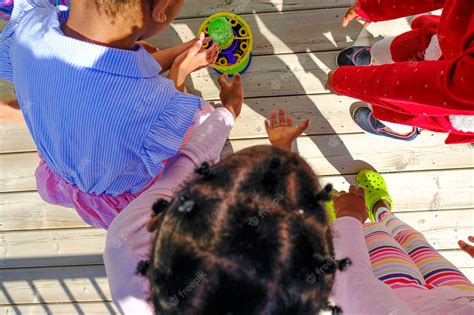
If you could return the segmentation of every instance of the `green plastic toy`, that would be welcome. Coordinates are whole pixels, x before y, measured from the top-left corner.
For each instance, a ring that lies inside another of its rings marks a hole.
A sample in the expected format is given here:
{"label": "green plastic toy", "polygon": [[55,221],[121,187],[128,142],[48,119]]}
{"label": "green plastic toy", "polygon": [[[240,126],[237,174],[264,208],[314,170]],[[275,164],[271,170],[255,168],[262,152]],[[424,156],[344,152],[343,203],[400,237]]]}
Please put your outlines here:
{"label": "green plastic toy", "polygon": [[225,49],[229,47],[232,43],[234,36],[233,29],[231,24],[226,18],[220,17],[212,20],[208,25],[208,33],[212,40],[213,41],[218,43],[220,49]]}

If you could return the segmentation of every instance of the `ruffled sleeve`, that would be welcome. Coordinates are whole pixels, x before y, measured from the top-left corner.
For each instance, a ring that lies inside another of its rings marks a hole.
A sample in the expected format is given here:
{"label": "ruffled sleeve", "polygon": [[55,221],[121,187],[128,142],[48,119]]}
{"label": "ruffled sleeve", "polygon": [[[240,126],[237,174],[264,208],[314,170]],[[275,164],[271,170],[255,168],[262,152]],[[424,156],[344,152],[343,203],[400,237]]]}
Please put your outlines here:
{"label": "ruffled sleeve", "polygon": [[2,7],[2,11],[0,16],[4,19],[9,19],[8,23],[5,26],[0,37],[0,79],[11,81],[13,81],[13,69],[10,52],[15,32],[26,13],[36,8],[45,8],[54,9],[54,5],[48,0],[14,0],[13,9],[10,5]]}
{"label": "ruffled sleeve", "polygon": [[163,162],[174,156],[179,149],[186,133],[191,125],[197,109],[201,107],[201,98],[184,93],[176,92],[171,98],[167,106],[152,125],[145,139],[141,154],[142,154],[142,159],[151,177],[156,177],[162,170],[164,166]]}

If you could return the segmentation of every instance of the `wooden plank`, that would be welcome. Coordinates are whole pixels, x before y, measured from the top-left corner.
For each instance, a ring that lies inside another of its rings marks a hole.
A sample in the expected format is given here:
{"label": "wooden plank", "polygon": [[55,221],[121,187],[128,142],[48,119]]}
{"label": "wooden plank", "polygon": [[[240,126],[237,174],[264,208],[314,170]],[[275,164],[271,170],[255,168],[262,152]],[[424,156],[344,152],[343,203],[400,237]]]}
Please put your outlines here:
{"label": "wooden plank", "polygon": [[[467,144],[452,146],[443,145],[446,135],[425,132],[414,142],[410,143],[386,139],[382,137],[359,134],[302,137],[298,139],[298,148],[300,153],[310,164],[318,175],[354,174],[367,166],[369,161],[371,166],[381,172],[393,172],[437,169],[462,168],[471,167],[473,162],[473,147]],[[252,139],[248,140],[236,140],[230,141],[224,150],[223,155],[257,145],[268,144],[268,139]]]}
{"label": "wooden plank", "polygon": [[410,225],[415,229],[423,234],[433,247],[437,249],[458,249],[458,240],[466,240],[468,236],[472,234],[474,219],[474,209],[467,209],[465,210],[455,210],[445,211],[439,210],[433,213],[417,211],[418,212],[406,212],[398,213],[397,216],[402,220]]}
{"label": "wooden plank", "polygon": [[74,209],[66,208],[49,204],[43,201],[37,192],[23,192],[21,193],[8,193],[0,194],[0,218],[2,218],[0,222],[0,231],[17,230],[40,229],[69,228],[74,228],[87,227]]}
{"label": "wooden plank", "polygon": [[52,268],[31,268],[23,269],[3,270],[0,275],[0,305],[7,306],[14,304],[60,303],[79,302],[111,301],[104,265],[97,266],[60,267]]}
{"label": "wooden plank", "polygon": [[[242,16],[247,22],[252,30],[254,38],[253,55],[282,54],[313,51],[335,50],[351,46],[360,34],[362,27],[359,23],[351,23],[346,29],[341,26],[342,19],[348,8],[337,8],[335,9],[326,9],[273,13],[244,15]],[[148,40],[163,50],[194,38],[203,20],[202,18],[178,20],[157,36]],[[368,33],[365,37],[372,37]],[[307,36],[309,31],[312,36]]]}
{"label": "wooden plank", "polygon": [[466,253],[459,249],[453,250],[442,250],[438,252],[448,260],[453,263],[456,267],[461,268],[473,268],[474,264],[473,263],[473,259]]}
{"label": "wooden plank", "polygon": [[39,162],[39,156],[35,153],[22,153],[18,154],[4,154],[0,155],[0,165],[2,165],[2,169],[0,175],[0,192],[17,191],[23,191],[36,190],[36,186],[34,172]]}
{"label": "wooden plank", "polygon": [[82,229],[68,229],[36,231],[28,231],[0,233],[0,242],[2,249],[0,252],[0,268],[16,268],[29,267],[52,266],[103,264],[102,255],[105,244],[106,231],[100,229],[84,228]]}
{"label": "wooden plank", "polygon": [[[329,70],[335,68],[335,64],[336,52],[323,52],[321,53],[307,53],[283,55],[257,56],[254,58],[251,66],[243,76],[243,86],[246,98],[280,96],[302,95],[313,94],[323,94],[327,93],[324,86]],[[192,74],[191,78],[187,81],[186,85],[190,93],[202,96],[206,100],[219,100],[219,89],[217,83],[218,74],[211,69],[204,69]]]}
{"label": "wooden plank", "polygon": [[[58,303],[79,302],[110,301],[110,292],[107,283],[104,266],[82,266],[80,267],[66,267],[34,268],[3,270],[0,276],[1,289],[0,290],[0,305],[3,305],[3,310],[15,304]],[[473,280],[474,270],[472,267],[460,267],[461,271],[463,271],[469,279]]]}
{"label": "wooden plank", "polygon": [[262,13],[267,12],[277,12],[301,10],[306,10],[322,8],[341,7],[347,7],[352,4],[352,0],[269,0],[235,0],[231,1],[215,0],[209,0],[204,2],[194,1],[187,1],[179,15],[179,19],[193,17],[206,17],[218,12],[232,12],[236,14]]}
{"label": "wooden plank", "polygon": [[[474,175],[473,170],[449,170],[445,171],[411,172],[384,174],[394,200],[396,212],[407,211],[428,210],[432,211],[439,210],[470,208],[474,203],[474,197],[472,193],[474,180],[458,181],[462,177],[469,179]],[[75,228],[87,227],[73,209],[59,207],[43,202],[36,192],[23,192],[19,193],[6,193],[0,194],[0,231],[6,231],[40,229]],[[324,183],[332,182],[337,189],[347,189],[348,184],[345,178],[341,176],[322,176],[320,180]],[[347,176],[353,182],[354,176]],[[417,183],[412,187],[407,183]]]}
{"label": "wooden plank", "polygon": [[[8,270],[1,273],[0,276],[2,287],[0,291],[0,305],[10,307],[15,304],[59,303],[80,302],[111,301],[111,298],[103,266],[88,266],[84,267],[39,268],[18,270]],[[460,268],[470,279],[472,279],[474,268]]]}
{"label": "wooden plank", "polygon": [[0,306],[0,315],[11,315],[15,314],[30,315],[46,314],[63,315],[79,314],[96,315],[120,314],[120,313],[112,302],[87,302],[85,303],[75,303],[53,304],[32,304],[20,305]]}
{"label": "wooden plank", "polygon": [[[0,254],[0,269],[11,268],[43,267],[77,265],[102,264],[102,255],[105,243],[106,232],[102,230],[86,228],[88,229],[73,229],[57,230],[6,232],[0,233],[0,243],[2,247]],[[436,249],[458,249],[457,240],[466,239],[468,235],[472,234],[472,228],[474,220],[474,209],[462,209],[460,210],[439,210],[434,213],[430,211],[402,212],[397,214],[398,217],[425,235]],[[123,234],[125,238],[128,233],[124,229]],[[133,228],[137,226],[132,224]],[[450,253],[447,255],[455,255]]]}
{"label": "wooden plank", "polygon": [[[319,95],[281,97],[259,98],[249,98],[245,100],[241,115],[238,121],[235,125],[230,135],[229,139],[240,139],[266,137],[266,132],[264,126],[264,120],[269,116],[271,111],[274,111],[281,107],[285,107],[288,113],[296,119],[295,123],[304,118],[310,118],[312,123],[305,133],[308,135],[355,133],[362,131],[353,121],[349,113],[349,108],[356,100],[346,97],[329,94],[323,94]],[[21,124],[0,120],[0,153],[27,152],[31,152],[37,150],[34,143],[25,124]]]}
{"label": "wooden plank", "polygon": [[4,120],[0,120],[0,153],[19,152],[28,152],[35,151],[36,147],[25,123],[21,123],[10,121]]}
{"label": "wooden plank", "polygon": [[[383,174],[391,193],[394,203],[393,208],[395,212],[428,210],[435,214],[437,210],[445,209],[470,208],[474,205],[474,169],[463,169],[457,170],[444,171],[442,170],[406,172]],[[322,185],[330,183],[339,190],[348,189],[350,183],[355,184],[355,175],[345,176],[335,176],[321,177],[321,181]],[[461,182],[459,178],[465,178]]]}
{"label": "wooden plank", "polygon": [[[368,165],[365,161],[369,161],[373,167],[381,172],[391,172],[438,169],[455,169],[472,167],[473,158],[473,148],[469,144],[451,145],[444,145],[445,135],[426,132],[419,137],[416,142],[408,143],[375,136],[368,136],[364,134],[330,135],[302,137],[298,140],[300,154],[305,157],[319,175],[354,174]],[[0,154],[0,163],[3,167],[3,171],[0,177],[0,192],[27,191],[35,190],[35,183],[34,172],[39,162],[39,156],[35,153]],[[268,139],[252,139],[248,140],[231,140],[224,149],[223,156],[256,145],[268,144]]]}

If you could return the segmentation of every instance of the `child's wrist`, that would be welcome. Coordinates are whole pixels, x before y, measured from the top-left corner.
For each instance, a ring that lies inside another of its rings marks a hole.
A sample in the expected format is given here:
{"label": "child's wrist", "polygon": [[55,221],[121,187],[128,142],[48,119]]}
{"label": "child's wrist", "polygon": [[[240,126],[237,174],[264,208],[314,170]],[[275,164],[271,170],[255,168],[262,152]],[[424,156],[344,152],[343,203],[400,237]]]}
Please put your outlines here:
{"label": "child's wrist", "polygon": [[237,117],[237,115],[232,105],[229,105],[223,104],[223,107],[229,111],[232,115],[235,120]]}
{"label": "child's wrist", "polygon": [[291,151],[292,149],[292,141],[287,142],[289,141],[282,140],[284,141],[271,141],[272,146],[278,147],[284,149]]}

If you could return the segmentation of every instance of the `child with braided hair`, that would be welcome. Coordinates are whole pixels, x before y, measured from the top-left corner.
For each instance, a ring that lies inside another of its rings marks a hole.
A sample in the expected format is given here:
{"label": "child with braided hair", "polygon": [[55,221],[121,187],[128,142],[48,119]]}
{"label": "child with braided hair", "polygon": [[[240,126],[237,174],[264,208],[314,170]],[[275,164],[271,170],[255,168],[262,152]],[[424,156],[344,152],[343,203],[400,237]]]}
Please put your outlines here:
{"label": "child with braided hair", "polygon": [[[352,187],[349,193],[342,192],[334,202],[337,219],[331,224],[323,202],[329,200],[332,185],[321,188],[319,181],[309,165],[297,153],[291,152],[291,144],[308,126],[309,120],[294,128],[291,118],[286,116],[283,109],[277,114],[273,112],[266,126],[272,146],[258,146],[245,149],[230,156],[213,166],[204,162],[216,160],[231,129],[231,124],[217,118],[216,113],[206,121],[172,161],[160,180],[122,211],[113,222],[108,232],[104,260],[113,300],[122,313],[131,314],[317,314],[323,310],[331,310],[335,313],[358,314],[414,314],[427,291],[416,287],[408,296],[415,304],[398,295],[398,291],[376,276],[381,273],[371,266],[367,249],[369,237],[364,237],[361,223],[367,219],[366,199],[372,202],[377,199],[370,192],[365,199],[364,190]],[[454,305],[459,314],[470,307],[468,298],[474,295],[468,291],[449,295],[454,301],[443,300],[435,306],[445,310]],[[332,294],[338,306],[331,306],[329,300]],[[365,179],[361,174],[358,178],[362,187]],[[388,199],[379,194],[379,201]],[[460,273],[456,280],[463,280]],[[384,216],[392,215],[385,210]],[[469,286],[467,279],[463,285]]]}

